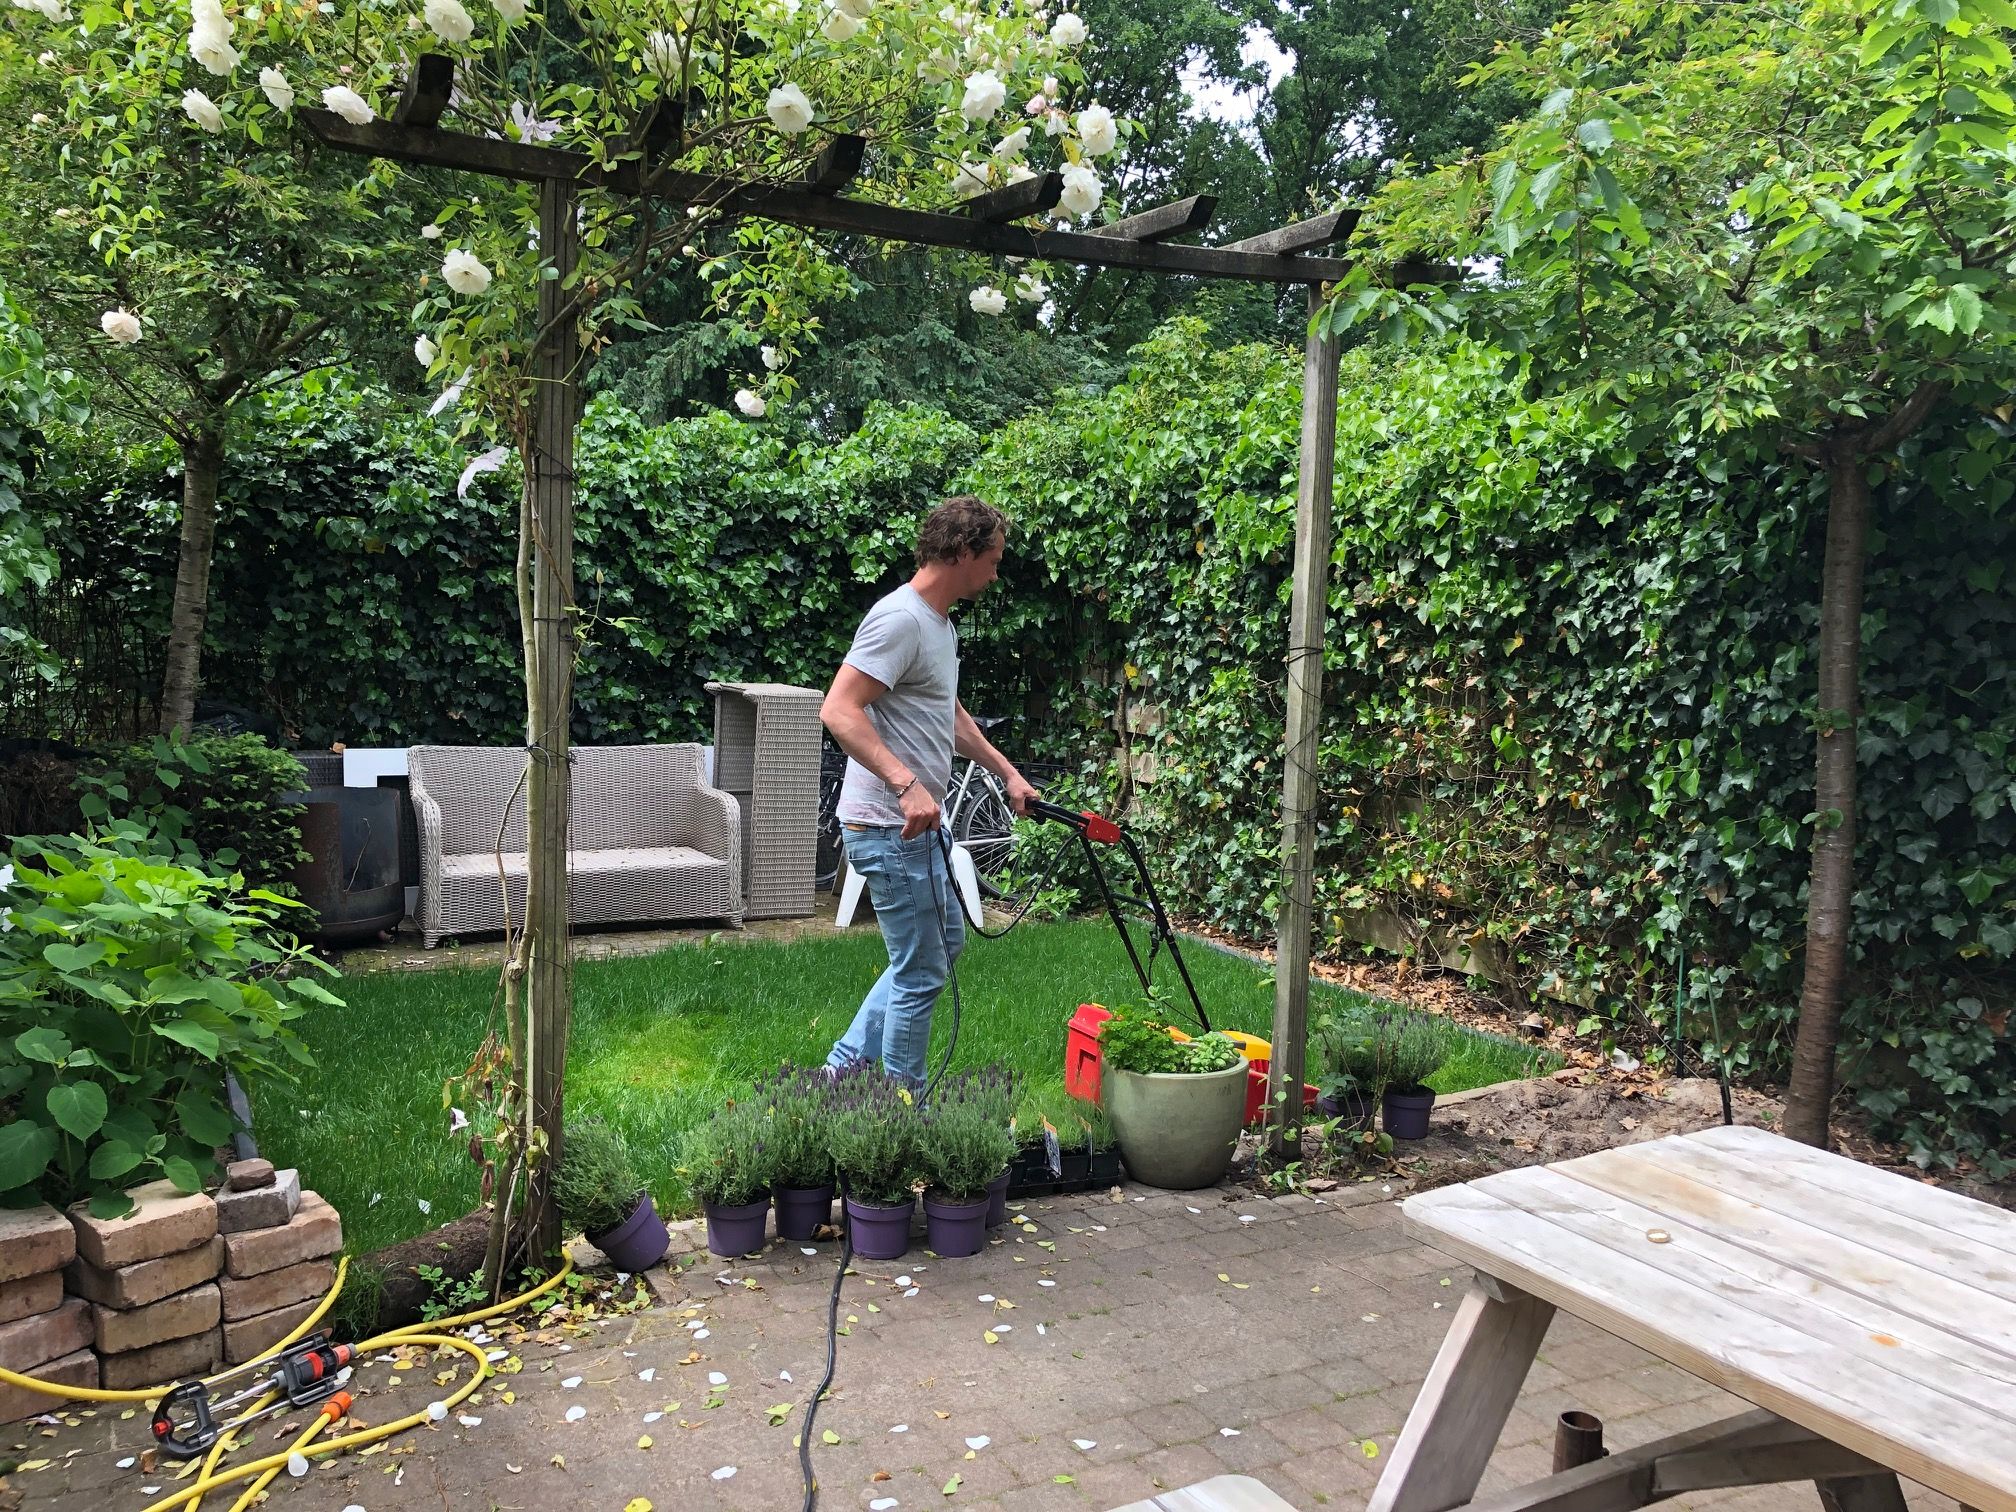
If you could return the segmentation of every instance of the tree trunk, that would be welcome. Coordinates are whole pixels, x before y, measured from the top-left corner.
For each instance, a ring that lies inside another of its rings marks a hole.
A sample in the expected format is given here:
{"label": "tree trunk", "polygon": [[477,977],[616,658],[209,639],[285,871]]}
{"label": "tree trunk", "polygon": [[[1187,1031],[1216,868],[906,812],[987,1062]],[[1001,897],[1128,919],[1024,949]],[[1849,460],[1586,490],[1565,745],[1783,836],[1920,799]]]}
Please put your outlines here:
{"label": "tree trunk", "polygon": [[559,318],[576,247],[572,190],[565,181],[550,179],[541,184],[540,246],[559,274],[540,281],[538,312],[541,341],[536,355],[530,490],[534,528],[533,661],[527,666],[530,761],[527,790],[528,861],[526,935],[526,1095],[544,1147],[529,1164],[524,1229],[527,1259],[536,1262],[557,1252],[562,1238],[551,1176],[562,1154],[563,1092],[572,990],[567,867],[571,701],[576,637],[572,575],[574,452],[579,350],[571,323]]}
{"label": "tree trunk", "polygon": [[159,728],[164,735],[187,729],[193,721],[207,618],[208,588],[215,537],[219,483],[224,453],[221,425],[205,424],[181,448],[184,475],[179,552],[166,655]]}
{"label": "tree trunk", "polygon": [[1815,826],[1810,877],[1804,977],[1784,1131],[1797,1140],[1826,1148],[1840,1023],[1845,998],[1853,911],[1861,628],[1870,492],[1861,448],[1851,438],[1836,438],[1822,453],[1829,486],[1828,526],[1820,605]]}

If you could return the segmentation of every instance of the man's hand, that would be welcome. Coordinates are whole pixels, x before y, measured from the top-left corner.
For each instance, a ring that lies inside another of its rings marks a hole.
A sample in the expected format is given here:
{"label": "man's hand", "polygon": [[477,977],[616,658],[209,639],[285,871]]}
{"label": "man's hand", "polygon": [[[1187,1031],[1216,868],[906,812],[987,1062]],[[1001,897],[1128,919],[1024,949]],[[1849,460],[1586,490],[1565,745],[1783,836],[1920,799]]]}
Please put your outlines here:
{"label": "man's hand", "polygon": [[1039,791],[1017,771],[1013,771],[1005,784],[1006,797],[1014,813],[1019,817],[1027,817],[1030,803],[1041,797]]}
{"label": "man's hand", "polygon": [[919,781],[912,784],[899,800],[899,806],[904,817],[904,822],[900,833],[902,839],[907,840],[925,832],[939,828],[941,823],[940,805],[923,783]]}

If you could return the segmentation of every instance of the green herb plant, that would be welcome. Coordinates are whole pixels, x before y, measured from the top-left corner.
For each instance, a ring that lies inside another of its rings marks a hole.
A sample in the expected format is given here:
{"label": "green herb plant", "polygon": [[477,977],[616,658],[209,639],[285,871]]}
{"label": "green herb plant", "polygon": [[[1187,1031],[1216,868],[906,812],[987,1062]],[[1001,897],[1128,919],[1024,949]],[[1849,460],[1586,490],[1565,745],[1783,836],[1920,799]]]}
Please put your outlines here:
{"label": "green herb plant", "polygon": [[774,1131],[765,1106],[755,1097],[746,1097],[726,1103],[704,1122],[689,1130],[681,1142],[678,1171],[701,1202],[718,1207],[742,1207],[759,1200],[771,1191],[775,1175],[775,1151],[770,1141]]}
{"label": "green herb plant", "polygon": [[620,1130],[600,1119],[586,1118],[570,1122],[565,1129],[561,1156],[554,1173],[555,1197],[564,1223],[590,1236],[617,1227],[629,1218],[643,1185],[631,1161],[627,1143]]}

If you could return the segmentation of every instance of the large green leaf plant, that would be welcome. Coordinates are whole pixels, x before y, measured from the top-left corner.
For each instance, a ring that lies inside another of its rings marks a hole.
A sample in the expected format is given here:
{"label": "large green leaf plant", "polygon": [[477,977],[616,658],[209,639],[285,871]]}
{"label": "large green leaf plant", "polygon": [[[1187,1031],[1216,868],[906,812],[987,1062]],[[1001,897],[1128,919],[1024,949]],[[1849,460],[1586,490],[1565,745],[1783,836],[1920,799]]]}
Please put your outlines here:
{"label": "large green leaf plant", "polygon": [[315,1062],[291,1025],[312,1008],[342,1005],[312,974],[335,972],[274,928],[283,911],[300,905],[234,877],[214,877],[154,854],[143,828],[130,822],[90,836],[17,842],[12,864],[0,865],[0,1119],[0,1203],[89,1200],[92,1213],[118,1217],[131,1209],[128,1188],[164,1177],[182,1192],[197,1192],[219,1175],[216,1153],[238,1127],[226,1098],[226,1072],[247,1080],[288,1080]]}

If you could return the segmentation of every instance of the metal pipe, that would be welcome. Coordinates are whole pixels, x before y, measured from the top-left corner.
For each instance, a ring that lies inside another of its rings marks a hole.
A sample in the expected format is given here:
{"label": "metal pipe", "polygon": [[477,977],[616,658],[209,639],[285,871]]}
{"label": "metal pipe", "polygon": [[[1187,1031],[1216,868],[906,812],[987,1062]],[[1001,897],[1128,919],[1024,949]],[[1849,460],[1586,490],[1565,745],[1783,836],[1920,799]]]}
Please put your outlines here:
{"label": "metal pipe", "polygon": [[1609,1454],[1603,1443],[1603,1424],[1592,1414],[1577,1409],[1562,1412],[1558,1420],[1553,1452],[1553,1471],[1557,1474],[1604,1458]]}

